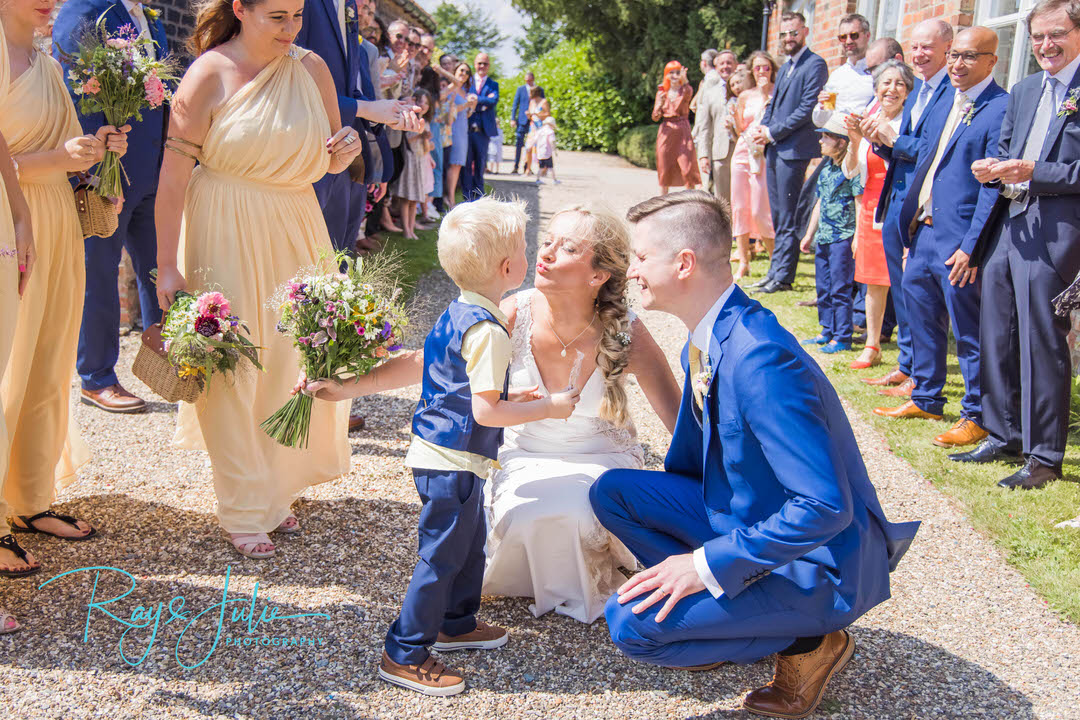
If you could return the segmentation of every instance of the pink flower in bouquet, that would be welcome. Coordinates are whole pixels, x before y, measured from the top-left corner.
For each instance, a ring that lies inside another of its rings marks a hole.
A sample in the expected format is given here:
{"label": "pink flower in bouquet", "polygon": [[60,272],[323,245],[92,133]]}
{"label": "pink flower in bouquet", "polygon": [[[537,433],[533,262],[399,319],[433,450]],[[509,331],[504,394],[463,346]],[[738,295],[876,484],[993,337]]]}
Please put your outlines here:
{"label": "pink flower in bouquet", "polygon": [[211,338],[220,332],[220,325],[217,318],[203,315],[196,319],[195,324],[195,331],[204,337]]}
{"label": "pink flower in bouquet", "polygon": [[229,302],[222,293],[214,291],[205,293],[198,298],[197,309],[201,316],[214,317],[225,319],[229,317],[231,309]]}
{"label": "pink flower in bouquet", "polygon": [[121,50],[129,48],[131,44],[130,41],[123,38],[115,37],[107,39],[106,43],[108,47]]}
{"label": "pink flower in bouquet", "polygon": [[375,349],[374,353],[377,358],[384,358],[388,356],[388,353],[385,347],[380,346]]}
{"label": "pink flower in bouquet", "polygon": [[101,89],[100,83],[96,77],[91,77],[83,84],[82,91],[87,94],[96,95]]}
{"label": "pink flower in bouquet", "polygon": [[147,101],[151,108],[157,108],[164,102],[165,96],[165,89],[164,85],[156,73],[151,72],[144,78],[144,88]]}

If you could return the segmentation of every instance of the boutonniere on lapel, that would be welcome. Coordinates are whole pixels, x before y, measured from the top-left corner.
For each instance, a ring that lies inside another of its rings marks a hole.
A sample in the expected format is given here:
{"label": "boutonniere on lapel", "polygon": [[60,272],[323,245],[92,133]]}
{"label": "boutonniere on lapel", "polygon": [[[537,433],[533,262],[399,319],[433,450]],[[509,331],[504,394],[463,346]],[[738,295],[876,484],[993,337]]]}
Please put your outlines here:
{"label": "boutonniere on lapel", "polygon": [[711,385],[712,375],[711,363],[706,353],[701,355],[702,370],[695,374],[693,381],[693,386],[695,391],[704,398],[708,393]]}
{"label": "boutonniere on lapel", "polygon": [[974,102],[968,102],[963,109],[963,114],[961,122],[969,126],[971,125],[975,114],[975,109]]}
{"label": "boutonniere on lapel", "polygon": [[141,5],[144,17],[146,18],[148,22],[155,22],[159,20],[160,16],[160,11],[154,9],[144,4]]}
{"label": "boutonniere on lapel", "polygon": [[1078,97],[1080,97],[1080,88],[1073,88],[1068,95],[1062,102],[1057,112],[1057,118],[1065,117],[1076,113],[1078,109]]}
{"label": "boutonniere on lapel", "polygon": [[353,4],[347,4],[345,11],[346,21],[346,25],[351,27],[357,23],[357,16],[355,8]]}

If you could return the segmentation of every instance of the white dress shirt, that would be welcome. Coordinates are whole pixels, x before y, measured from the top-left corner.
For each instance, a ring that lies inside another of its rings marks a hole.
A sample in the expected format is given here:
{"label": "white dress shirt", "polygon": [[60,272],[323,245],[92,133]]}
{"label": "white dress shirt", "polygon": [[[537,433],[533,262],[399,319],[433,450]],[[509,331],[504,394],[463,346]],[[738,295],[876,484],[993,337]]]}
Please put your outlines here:
{"label": "white dress shirt", "polygon": [[[145,38],[152,39],[148,20],[143,11],[143,3],[130,0],[123,0],[123,5],[135,23],[135,27],[139,32],[139,38]],[[146,48],[152,58],[156,56],[156,49],[151,45]]]}
{"label": "white dress shirt", "polygon": [[[691,342],[702,353],[703,359],[707,355],[714,326],[718,317],[734,290],[736,284],[732,283],[719,297],[695,328],[691,336]],[[695,569],[699,577],[707,589],[715,598],[719,598],[723,591],[708,565],[703,547],[694,550],[693,559]],[[688,371],[693,374],[693,367]]]}
{"label": "white dress shirt", "polygon": [[[860,59],[855,63],[847,62],[832,72],[823,90],[837,93],[835,111],[846,113],[862,113],[874,97],[873,78],[866,68],[865,59]],[[812,120],[816,126],[823,127],[831,117],[834,111],[825,109],[819,102],[812,111]]]}

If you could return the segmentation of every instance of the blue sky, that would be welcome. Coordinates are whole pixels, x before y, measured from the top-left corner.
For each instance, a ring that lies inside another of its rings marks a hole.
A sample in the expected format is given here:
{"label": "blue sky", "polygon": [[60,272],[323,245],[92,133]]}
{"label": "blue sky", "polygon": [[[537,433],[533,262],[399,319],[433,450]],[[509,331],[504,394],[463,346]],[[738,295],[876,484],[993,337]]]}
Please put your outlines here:
{"label": "blue sky", "polygon": [[[516,69],[519,63],[519,58],[513,46],[513,39],[522,35],[522,30],[526,19],[506,0],[475,0],[476,4],[483,8],[495,21],[501,32],[509,38],[503,45],[495,49],[494,53],[505,72],[510,72]],[[430,13],[444,0],[415,0],[418,4]],[[464,7],[464,0],[449,0],[454,4],[460,7]]]}

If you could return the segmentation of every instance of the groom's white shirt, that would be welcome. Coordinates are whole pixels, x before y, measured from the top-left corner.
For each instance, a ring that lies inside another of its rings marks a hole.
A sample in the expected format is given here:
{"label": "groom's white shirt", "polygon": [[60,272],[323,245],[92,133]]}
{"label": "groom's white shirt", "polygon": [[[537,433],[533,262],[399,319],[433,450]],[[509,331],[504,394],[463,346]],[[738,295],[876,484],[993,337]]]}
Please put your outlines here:
{"label": "groom's white shirt", "polygon": [[[691,336],[691,342],[705,357],[708,353],[713,328],[720,313],[730,297],[736,284],[732,282],[697,325]],[[708,565],[703,546],[694,551],[693,558],[695,569],[704,585],[715,598],[719,598],[723,591]]]}

